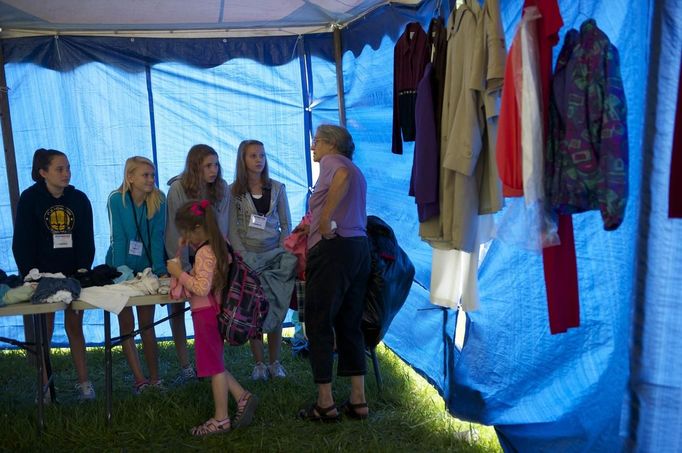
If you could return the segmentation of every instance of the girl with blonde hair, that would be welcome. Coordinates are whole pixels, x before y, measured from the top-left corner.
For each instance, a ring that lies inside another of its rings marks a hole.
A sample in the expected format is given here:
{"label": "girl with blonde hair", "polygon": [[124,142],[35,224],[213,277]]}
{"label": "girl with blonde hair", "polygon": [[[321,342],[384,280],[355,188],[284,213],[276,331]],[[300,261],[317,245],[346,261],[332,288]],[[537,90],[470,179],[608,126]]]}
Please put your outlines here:
{"label": "girl with blonde hair", "polygon": [[[167,272],[165,264],[164,235],[166,215],[165,197],[155,184],[155,167],[152,161],[142,156],[135,156],[127,159],[124,170],[124,177],[121,186],[110,194],[107,204],[111,236],[109,249],[106,256],[106,263],[113,267],[126,266],[136,273],[141,272],[150,267],[156,276],[165,276]],[[159,377],[158,352],[155,331],[152,326],[141,333],[145,357],[150,377],[146,378],[143,373],[134,340],[129,338],[122,342],[123,351],[135,378],[134,391],[137,395],[149,387],[163,387]],[[121,336],[130,334],[134,329],[134,319],[132,307],[125,307],[118,316]],[[154,319],[155,305],[137,307],[138,322],[140,326],[153,325]]]}

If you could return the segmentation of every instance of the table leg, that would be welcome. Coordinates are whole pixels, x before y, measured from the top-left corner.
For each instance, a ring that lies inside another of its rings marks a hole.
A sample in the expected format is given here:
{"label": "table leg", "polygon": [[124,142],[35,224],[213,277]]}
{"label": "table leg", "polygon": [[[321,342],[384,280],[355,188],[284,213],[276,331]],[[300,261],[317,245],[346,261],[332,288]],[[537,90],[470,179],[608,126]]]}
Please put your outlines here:
{"label": "table leg", "polygon": [[112,352],[111,329],[110,311],[104,310],[105,352],[105,381],[106,415],[106,421],[107,427],[111,427],[112,417],[112,395],[113,391],[112,378]]}
{"label": "table leg", "polygon": [[43,390],[43,376],[44,370],[42,332],[40,320],[41,316],[45,316],[36,314],[31,316],[33,321],[34,330],[35,352],[35,356],[37,367],[37,408],[38,416],[37,425],[38,435],[40,436],[44,429],[44,413]]}
{"label": "table leg", "polygon": [[48,335],[47,326],[46,314],[38,314],[40,331],[40,341],[42,345],[42,355],[46,376],[47,376],[51,401],[56,402],[56,392],[54,384],[54,380],[52,372],[50,354],[50,340]]}

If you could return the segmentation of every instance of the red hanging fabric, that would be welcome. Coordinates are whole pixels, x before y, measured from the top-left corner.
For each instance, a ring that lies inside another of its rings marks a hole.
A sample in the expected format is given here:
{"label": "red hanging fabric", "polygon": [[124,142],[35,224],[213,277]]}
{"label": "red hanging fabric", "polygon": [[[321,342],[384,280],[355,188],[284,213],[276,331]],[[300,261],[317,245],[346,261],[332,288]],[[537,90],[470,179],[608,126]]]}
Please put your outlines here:
{"label": "red hanging fabric", "polygon": [[[576,258],[572,219],[570,215],[560,215],[559,220],[558,232],[561,244],[556,246],[543,249],[543,260],[550,329],[552,334],[565,332],[569,328],[579,326],[579,299]],[[557,0],[526,0],[524,7],[537,6],[542,17],[538,22],[539,50],[539,64],[542,92],[543,119],[544,123],[545,139],[547,134],[552,65],[552,56],[553,48],[559,41],[558,33],[563,24]]]}

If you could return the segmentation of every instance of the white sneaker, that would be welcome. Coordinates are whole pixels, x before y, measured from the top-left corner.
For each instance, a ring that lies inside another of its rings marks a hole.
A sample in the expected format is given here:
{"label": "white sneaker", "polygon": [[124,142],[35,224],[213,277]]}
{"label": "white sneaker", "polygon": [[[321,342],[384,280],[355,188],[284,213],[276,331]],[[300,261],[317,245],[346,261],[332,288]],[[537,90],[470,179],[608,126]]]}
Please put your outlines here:
{"label": "white sneaker", "polygon": [[75,387],[78,392],[78,401],[85,401],[94,400],[96,397],[95,390],[90,380],[85,382],[76,384]]}
{"label": "white sneaker", "polygon": [[260,362],[258,362],[254,367],[252,374],[252,380],[256,380],[254,381],[260,380],[267,381],[268,377],[268,368],[264,363]]}
{"label": "white sneaker", "polygon": [[275,361],[269,365],[268,369],[270,377],[275,378],[286,378],[287,375],[285,370],[283,366],[278,362],[280,361]]}

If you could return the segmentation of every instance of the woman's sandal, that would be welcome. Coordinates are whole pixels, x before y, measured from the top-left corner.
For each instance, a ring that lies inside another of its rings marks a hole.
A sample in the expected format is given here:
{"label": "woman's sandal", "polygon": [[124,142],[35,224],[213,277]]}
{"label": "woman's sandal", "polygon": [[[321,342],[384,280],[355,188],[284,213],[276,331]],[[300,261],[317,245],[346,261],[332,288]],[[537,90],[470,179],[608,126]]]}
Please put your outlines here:
{"label": "woman's sandal", "polygon": [[194,436],[200,437],[217,434],[227,433],[231,431],[231,423],[229,417],[225,419],[220,421],[219,421],[214,418],[211,418],[201,425],[195,427],[191,429],[190,433]]}
{"label": "woman's sandal", "polygon": [[346,416],[352,419],[357,420],[363,420],[368,418],[368,413],[361,413],[357,411],[357,409],[368,408],[368,404],[366,402],[362,403],[351,403],[349,399],[340,408],[342,413]]}
{"label": "woman's sandal", "polygon": [[327,423],[331,423],[340,421],[340,414],[337,409],[337,414],[328,414],[337,408],[335,404],[325,408],[320,407],[317,403],[314,403],[306,409],[301,409],[298,414],[298,418],[303,420]]}
{"label": "woman's sandal", "polygon": [[245,390],[237,403],[237,412],[234,418],[233,425],[234,428],[243,428],[251,424],[258,402],[258,400],[256,396]]}

